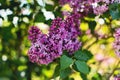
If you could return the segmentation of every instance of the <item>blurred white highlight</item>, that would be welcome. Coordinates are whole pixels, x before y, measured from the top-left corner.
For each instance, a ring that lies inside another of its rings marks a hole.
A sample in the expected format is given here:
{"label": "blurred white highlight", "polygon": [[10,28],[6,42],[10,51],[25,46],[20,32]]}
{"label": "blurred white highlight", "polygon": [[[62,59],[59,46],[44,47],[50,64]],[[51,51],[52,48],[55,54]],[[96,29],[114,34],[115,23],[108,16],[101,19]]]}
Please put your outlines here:
{"label": "blurred white highlight", "polygon": [[2,59],[3,61],[7,61],[7,56],[6,55],[2,55]]}

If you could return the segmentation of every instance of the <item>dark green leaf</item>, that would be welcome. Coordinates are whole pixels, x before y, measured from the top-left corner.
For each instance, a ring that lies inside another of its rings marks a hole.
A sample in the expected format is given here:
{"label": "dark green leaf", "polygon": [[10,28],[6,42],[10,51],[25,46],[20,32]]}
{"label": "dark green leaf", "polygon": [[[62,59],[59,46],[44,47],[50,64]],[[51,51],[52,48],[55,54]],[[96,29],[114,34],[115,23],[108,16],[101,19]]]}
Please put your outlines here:
{"label": "dark green leaf", "polygon": [[45,9],[48,11],[54,11],[54,7],[55,6],[51,5],[46,4]]}
{"label": "dark green leaf", "polygon": [[52,21],[50,18],[49,20],[45,21],[46,24],[50,26]]}
{"label": "dark green leaf", "polygon": [[54,13],[56,18],[58,16],[62,18],[64,16],[60,13],[63,13],[61,11],[61,7],[59,7],[52,13]]}
{"label": "dark green leaf", "polygon": [[120,17],[120,11],[116,10],[117,11],[110,11],[110,13],[113,19],[119,19]]}
{"label": "dark green leaf", "polygon": [[77,65],[73,64],[72,67],[75,71],[79,72],[79,71],[76,66]]}
{"label": "dark green leaf", "polygon": [[71,73],[71,69],[69,68],[65,69],[60,71],[60,78],[63,79],[70,75]]}
{"label": "dark green leaf", "polygon": [[57,65],[54,72],[53,76],[55,79],[58,75],[59,77],[60,71],[60,65]]}
{"label": "dark green leaf", "polygon": [[111,17],[112,15],[112,19],[119,19],[120,17],[120,4],[116,3],[112,4],[109,6],[110,12]]}
{"label": "dark green leaf", "polygon": [[81,51],[83,50],[77,50],[79,51],[75,52],[74,57],[79,60],[87,61],[92,58],[93,55],[92,55],[90,51],[85,50]]}
{"label": "dark green leaf", "polygon": [[3,35],[5,36],[2,36],[3,41],[9,42],[8,41],[9,39],[13,39],[14,38],[11,32],[11,31],[13,27],[14,26],[9,26],[11,27],[6,27],[0,28],[0,36]]}
{"label": "dark green leaf", "polygon": [[86,75],[82,73],[80,73],[80,75],[82,79],[83,80],[87,80],[87,75]]}
{"label": "dark green leaf", "polygon": [[102,18],[109,18],[110,16],[109,11],[105,12],[102,16],[101,14]]}
{"label": "dark green leaf", "polygon": [[89,72],[89,68],[87,64],[83,61],[81,61],[77,60],[76,62],[75,60],[75,64],[77,68],[81,73],[88,74]]}
{"label": "dark green leaf", "polygon": [[14,15],[8,15],[8,20],[11,21],[13,20]]}
{"label": "dark green leaf", "polygon": [[91,31],[91,33],[94,33],[94,30],[96,26],[96,22],[94,21],[90,21],[89,23],[88,21],[89,27],[89,28]]}
{"label": "dark green leaf", "polygon": [[34,21],[37,22],[44,22],[45,20],[45,18],[42,12],[38,12],[40,13],[36,14],[35,19]]}
{"label": "dark green leaf", "polygon": [[93,18],[97,15],[94,14],[91,14],[87,15],[88,17]]}
{"label": "dark green leaf", "polygon": [[72,64],[73,60],[65,55],[63,55],[60,59],[60,69],[62,70],[67,68],[71,65],[69,64]]}

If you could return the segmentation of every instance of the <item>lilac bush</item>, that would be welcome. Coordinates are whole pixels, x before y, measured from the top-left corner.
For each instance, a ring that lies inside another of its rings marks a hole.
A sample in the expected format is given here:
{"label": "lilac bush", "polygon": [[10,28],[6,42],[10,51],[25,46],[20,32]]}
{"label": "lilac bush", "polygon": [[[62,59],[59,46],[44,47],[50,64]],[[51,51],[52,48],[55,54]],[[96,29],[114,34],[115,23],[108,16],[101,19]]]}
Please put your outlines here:
{"label": "lilac bush", "polygon": [[38,29],[40,28],[34,27],[34,26],[30,28],[29,33],[29,37],[28,37],[32,44],[28,52],[28,55],[32,63],[33,62],[40,64],[48,64],[54,60],[55,59],[59,57],[63,52],[65,50],[70,53],[68,54],[70,55],[72,54],[80,48],[81,44],[81,43],[77,38],[79,34],[80,36],[80,30],[79,28],[80,22],[78,18],[80,17],[79,14],[75,14],[70,16],[69,16],[64,20],[60,19],[62,18],[57,18],[52,21],[52,25],[51,26],[48,34],[44,34]]}
{"label": "lilac bush", "polygon": [[62,5],[67,4],[69,4],[72,9],[73,7],[73,13],[79,13],[83,16],[89,14],[87,13],[91,13],[92,9],[92,5],[91,5],[93,1],[94,0],[64,0],[66,1],[61,0],[58,2]]}
{"label": "lilac bush", "polygon": [[[28,38],[31,42],[31,46],[28,51],[28,55],[31,62],[39,64],[43,64],[47,65],[52,62],[56,59],[60,58],[60,63],[58,63],[60,67],[60,73],[60,77],[64,78],[65,77],[61,75],[61,73],[68,72],[66,71],[67,69],[70,74],[69,68],[80,72],[81,73],[85,74],[85,75],[89,73],[90,71],[89,67],[86,63],[88,60],[92,58],[92,55],[90,51],[88,50],[87,50],[91,45],[86,48],[86,50],[85,51],[82,47],[81,49],[82,43],[79,39],[79,38],[81,35],[80,22],[84,21],[82,22],[88,23],[89,29],[88,28],[89,31],[84,33],[92,35],[90,36],[96,38],[95,44],[97,41],[98,40],[104,38],[106,38],[111,35],[105,36],[108,34],[104,34],[100,33],[100,37],[97,33],[97,30],[99,33],[99,30],[105,22],[103,24],[97,25],[97,20],[93,19],[96,17],[95,16],[99,18],[105,16],[107,16],[103,14],[108,11],[109,11],[111,16],[109,16],[110,20],[112,18],[116,18],[116,15],[120,17],[119,14],[118,10],[116,10],[115,6],[116,4],[119,8],[118,2],[119,4],[119,1],[113,0],[112,1],[108,0],[63,0],[59,0],[60,5],[62,6],[66,4],[67,4],[71,7],[72,11],[71,12],[63,11],[62,12],[64,19],[63,19],[59,17],[55,18],[51,23],[49,31],[49,33],[47,34],[42,33],[42,31],[36,26],[32,26],[29,30],[28,32],[29,34]],[[113,46],[117,55],[120,56],[120,28],[119,28],[115,30],[114,38],[115,36],[115,41]],[[106,18],[103,20],[106,21],[108,23],[110,23],[111,22],[106,20],[108,19]],[[96,24],[99,28],[95,31]],[[65,73],[66,76],[68,76],[68,73]],[[93,14],[89,16],[88,17],[89,14]],[[89,17],[92,17],[90,20]],[[86,17],[87,15],[88,19]]]}
{"label": "lilac bush", "polygon": [[109,5],[112,3],[117,3],[115,2],[120,3],[120,1],[118,0],[111,0],[113,1],[107,0],[66,0],[62,1],[64,0],[59,0],[59,2],[61,5],[68,4],[69,4],[72,9],[73,9],[73,13],[79,13],[83,16],[87,15],[91,13],[94,13],[96,15],[101,15],[109,9]]}
{"label": "lilac bush", "polygon": [[120,69],[120,11],[120,0],[0,0],[0,72],[1,70],[0,76],[0,80],[30,80],[34,79],[45,80],[53,80],[56,78],[60,80],[75,80],[81,80],[81,78],[84,80],[108,80],[115,79],[119,79]]}

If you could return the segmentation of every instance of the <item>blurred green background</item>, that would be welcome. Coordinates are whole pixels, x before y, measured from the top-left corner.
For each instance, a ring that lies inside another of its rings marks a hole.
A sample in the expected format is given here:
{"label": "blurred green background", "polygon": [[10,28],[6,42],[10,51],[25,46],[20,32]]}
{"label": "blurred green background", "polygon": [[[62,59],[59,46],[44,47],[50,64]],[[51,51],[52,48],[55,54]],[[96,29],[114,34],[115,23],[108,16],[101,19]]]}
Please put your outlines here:
{"label": "blurred green background", "polygon": [[[49,80],[53,80],[54,76],[54,71],[57,64],[57,63],[54,62],[46,66],[47,65],[38,65],[29,61],[27,54],[27,52],[30,46],[30,42],[28,39],[28,31],[29,27],[35,25],[39,27],[44,33],[47,33],[51,22],[54,18],[58,16],[61,17],[61,10],[71,10],[68,4],[62,7],[59,6],[58,1],[59,0],[0,0],[0,80]],[[119,27],[120,25],[120,20],[111,20],[110,16],[109,14],[101,16],[93,17],[86,16],[81,22],[80,29],[81,27],[82,32],[82,36],[80,36],[81,41],[82,40],[83,44],[83,48],[86,49],[90,50],[94,56],[91,60],[88,61],[88,65],[91,67],[91,71],[88,76],[88,80],[107,80],[109,76],[111,80],[113,80],[113,76],[116,74],[120,73],[120,70],[113,71],[117,64],[119,58],[116,56],[112,47],[112,44],[114,40],[113,35],[114,28]],[[80,75],[80,74],[76,72],[70,75],[71,80],[81,80]],[[90,34],[90,30],[96,31],[94,33]],[[88,22],[92,22],[96,24],[93,24]],[[102,24],[100,20],[104,21],[103,22]],[[120,65],[116,66],[120,68]]]}

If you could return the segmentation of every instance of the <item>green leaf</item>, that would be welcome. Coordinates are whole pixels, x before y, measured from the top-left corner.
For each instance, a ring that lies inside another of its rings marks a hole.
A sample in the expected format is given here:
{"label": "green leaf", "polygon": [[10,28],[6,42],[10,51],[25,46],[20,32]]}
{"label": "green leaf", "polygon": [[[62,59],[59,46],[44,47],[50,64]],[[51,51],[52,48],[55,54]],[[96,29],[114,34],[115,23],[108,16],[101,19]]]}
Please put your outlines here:
{"label": "green leaf", "polygon": [[95,18],[96,15],[94,14],[88,14],[90,15],[85,15],[88,16],[90,18]]}
{"label": "green leaf", "polygon": [[93,56],[90,51],[85,50],[81,51],[83,50],[79,50],[75,52],[74,57],[79,60],[87,61],[93,57]]}
{"label": "green leaf", "polygon": [[91,31],[91,33],[94,33],[94,30],[96,26],[96,22],[94,21],[90,21],[89,23],[88,21],[89,27],[89,28]]}
{"label": "green leaf", "polygon": [[109,11],[106,12],[105,11],[103,15],[101,15],[103,19],[104,18],[109,18],[110,16]]}
{"label": "green leaf", "polygon": [[110,13],[112,17],[112,19],[119,19],[120,17],[120,11],[116,10],[117,11],[110,11]]}
{"label": "green leaf", "polygon": [[62,18],[63,18],[63,15],[61,14],[62,12],[61,11],[61,7],[57,7],[59,8],[56,8],[54,12],[53,12],[56,18],[58,16]]}
{"label": "green leaf", "polygon": [[76,70],[75,71],[79,72],[79,71],[74,63],[72,66],[72,69]]}
{"label": "green leaf", "polygon": [[[13,28],[14,27],[10,25],[9,27],[1,27],[0,30],[0,36],[2,36],[3,41],[7,42],[11,39],[14,39],[14,37],[11,31]],[[4,36],[3,37],[3,35],[4,35]]]}
{"label": "green leaf", "polygon": [[80,75],[82,79],[83,80],[87,80],[87,75],[86,75],[82,73],[80,73]]}
{"label": "green leaf", "polygon": [[50,18],[48,21],[47,19],[44,23],[50,26],[52,21]]}
{"label": "green leaf", "polygon": [[46,3],[45,9],[48,11],[54,11],[55,6],[47,4]]}
{"label": "green leaf", "polygon": [[42,12],[40,12],[35,15],[35,20],[33,21],[38,22],[44,22],[45,21],[45,17]]}
{"label": "green leaf", "polygon": [[57,65],[54,72],[53,77],[55,78],[60,75],[60,65]]}
{"label": "green leaf", "polygon": [[92,80],[103,80],[101,75],[99,73],[95,73],[93,77],[92,76]]}
{"label": "green leaf", "polygon": [[69,64],[72,64],[73,60],[65,55],[63,55],[60,59],[60,69],[62,70],[67,68],[71,65]]}
{"label": "green leaf", "polygon": [[12,14],[13,15],[8,15],[8,20],[11,21],[13,20],[14,15]]}
{"label": "green leaf", "polygon": [[65,69],[60,71],[60,78],[63,79],[70,75],[71,73],[71,69],[69,68]]}
{"label": "green leaf", "polygon": [[110,12],[111,17],[112,15],[112,19],[119,19],[120,17],[120,4],[116,3],[112,4],[109,6]]}
{"label": "green leaf", "polygon": [[79,71],[80,72],[86,74],[90,73],[89,72],[89,68],[87,64],[83,61],[81,61],[77,60],[76,62],[75,60],[75,64],[77,68]]}

